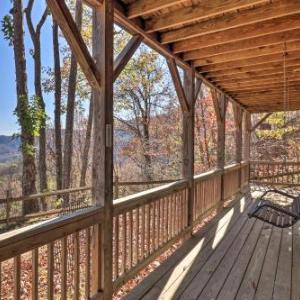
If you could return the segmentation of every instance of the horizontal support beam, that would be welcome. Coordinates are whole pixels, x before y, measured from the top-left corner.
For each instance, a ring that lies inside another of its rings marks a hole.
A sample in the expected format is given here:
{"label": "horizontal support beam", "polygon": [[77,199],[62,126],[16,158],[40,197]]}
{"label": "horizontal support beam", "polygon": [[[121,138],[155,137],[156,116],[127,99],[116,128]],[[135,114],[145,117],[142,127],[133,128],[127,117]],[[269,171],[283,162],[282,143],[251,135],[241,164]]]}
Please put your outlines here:
{"label": "horizontal support beam", "polygon": [[173,49],[174,53],[177,53],[194,50],[216,45],[224,44],[229,42],[233,42],[270,34],[300,28],[300,14],[289,16],[271,20],[265,22],[261,22],[227,30],[226,31],[209,34],[177,42],[173,44]]}
{"label": "horizontal support beam", "polygon": [[158,31],[169,28],[174,26],[183,25],[194,22],[224,14],[230,12],[235,11],[238,9],[245,8],[256,4],[268,2],[263,0],[246,0],[242,1],[238,0],[213,0],[215,1],[207,0],[202,0],[198,5],[194,5],[189,7],[184,7],[166,14],[151,18],[150,20],[146,22],[145,27],[147,32],[151,32]]}
{"label": "horizontal support beam", "polygon": [[245,10],[242,10],[233,15],[224,15],[216,18],[203,21],[192,25],[162,33],[161,40],[163,44],[176,42],[182,40],[199,36],[218,32],[251,24],[255,24],[256,23],[299,13],[300,9],[300,3],[297,3],[293,0],[280,0],[280,1],[271,3],[261,6]]}

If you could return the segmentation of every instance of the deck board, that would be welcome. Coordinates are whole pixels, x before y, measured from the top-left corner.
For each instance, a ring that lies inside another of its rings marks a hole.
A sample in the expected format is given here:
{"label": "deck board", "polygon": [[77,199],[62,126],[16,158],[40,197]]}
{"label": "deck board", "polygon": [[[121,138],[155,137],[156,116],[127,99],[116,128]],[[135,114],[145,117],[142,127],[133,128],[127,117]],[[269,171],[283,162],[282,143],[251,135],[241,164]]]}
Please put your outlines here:
{"label": "deck board", "polygon": [[295,267],[296,263],[299,267],[300,257],[300,224],[296,224],[293,229],[278,229],[255,219],[248,219],[246,213],[254,201],[249,200],[246,205],[240,202],[231,209],[227,210],[226,214],[221,215],[203,232],[190,239],[165,262],[126,297],[127,300],[136,299],[150,300],[159,299],[192,299],[208,300],[217,299],[221,300],[240,299],[254,299],[258,300],[277,299],[287,299],[300,300],[300,268]]}
{"label": "deck board", "polygon": [[263,267],[260,279],[255,296],[255,299],[266,299],[264,300],[272,299],[275,279],[276,277],[277,267],[280,249],[282,229],[273,227],[271,238],[269,245]]}
{"label": "deck board", "polygon": [[292,291],[291,300],[300,300],[300,254],[299,256],[300,250],[300,222],[298,222],[293,228],[293,251],[292,256],[293,254],[292,269]]}
{"label": "deck board", "polygon": [[[202,269],[198,268],[199,271],[189,284],[188,286],[179,298],[180,299],[197,299],[199,294],[206,284],[214,272],[218,269],[219,265],[232,244],[238,238],[239,234],[243,231],[245,222],[247,224],[247,217],[244,213],[235,224],[231,230],[226,234],[223,239],[219,246],[213,250],[212,254],[206,262]],[[196,267],[198,265],[193,265]],[[174,298],[177,299],[177,297]]]}
{"label": "deck board", "polygon": [[275,300],[290,299],[291,287],[291,281],[292,259],[292,229],[286,228],[282,230],[282,235],[280,252],[274,287],[273,298]]}

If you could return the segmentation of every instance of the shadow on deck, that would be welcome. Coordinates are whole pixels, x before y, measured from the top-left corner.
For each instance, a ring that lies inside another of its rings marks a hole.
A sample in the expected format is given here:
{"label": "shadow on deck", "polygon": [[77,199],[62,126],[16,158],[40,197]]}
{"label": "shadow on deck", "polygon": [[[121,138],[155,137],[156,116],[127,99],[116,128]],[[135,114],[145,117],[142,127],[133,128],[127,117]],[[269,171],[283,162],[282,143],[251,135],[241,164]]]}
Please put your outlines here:
{"label": "shadow on deck", "polygon": [[125,299],[129,300],[146,299],[221,299],[300,299],[300,221],[293,228],[279,229],[266,224],[258,220],[248,218],[247,213],[255,201],[254,194],[243,198],[232,207],[224,211],[192,238],[186,241],[184,245],[134,289]]}

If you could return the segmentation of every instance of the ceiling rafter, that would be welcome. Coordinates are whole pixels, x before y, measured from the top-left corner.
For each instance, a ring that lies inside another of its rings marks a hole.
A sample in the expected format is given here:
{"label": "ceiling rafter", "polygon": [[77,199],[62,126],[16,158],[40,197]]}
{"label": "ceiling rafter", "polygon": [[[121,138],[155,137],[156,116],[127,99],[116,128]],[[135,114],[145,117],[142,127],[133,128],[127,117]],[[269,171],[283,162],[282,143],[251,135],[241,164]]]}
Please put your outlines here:
{"label": "ceiling rafter", "polygon": [[280,0],[280,1],[272,3],[268,5],[261,6],[241,11],[237,14],[233,14],[221,16],[217,18],[213,19],[206,20],[195,24],[178,29],[172,30],[162,33],[161,38],[162,43],[169,43],[187,39],[190,38],[217,32],[239,27],[273,19],[290,15],[293,15],[300,12],[300,2],[296,2],[293,0]]}
{"label": "ceiling rafter", "polygon": [[132,3],[128,6],[127,13],[128,18],[131,19],[141,16],[147,15],[151,13],[153,13],[162,9],[168,8],[175,5],[185,2],[187,0],[162,0],[158,1],[148,0],[137,0]]}
{"label": "ceiling rafter", "polygon": [[194,50],[216,45],[224,44],[225,43],[239,41],[266,35],[285,31],[300,28],[300,13],[294,15],[266,21],[234,28],[219,32],[200,36],[177,42],[173,44],[173,49],[174,53],[177,53]]}
{"label": "ceiling rafter", "polygon": [[238,0],[204,0],[198,5],[196,5],[182,8],[164,15],[152,18],[146,22],[145,26],[146,32],[152,32],[170,28],[170,27],[192,23],[193,22],[220,15],[240,9],[258,4],[268,2],[265,0],[246,0],[242,1]]}

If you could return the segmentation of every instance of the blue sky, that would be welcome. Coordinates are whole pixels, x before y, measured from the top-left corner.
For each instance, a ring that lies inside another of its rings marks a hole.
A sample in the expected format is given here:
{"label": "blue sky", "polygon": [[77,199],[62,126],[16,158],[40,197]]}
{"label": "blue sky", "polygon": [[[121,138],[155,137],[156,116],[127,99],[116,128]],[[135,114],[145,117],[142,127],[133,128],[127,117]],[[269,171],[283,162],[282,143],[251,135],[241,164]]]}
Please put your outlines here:
{"label": "blue sky", "polygon": [[[8,46],[8,42],[4,40],[3,33],[0,32],[0,71],[1,76],[0,85],[0,99],[1,103],[0,116],[0,135],[10,135],[18,132],[18,125],[16,121],[16,118],[13,114],[16,104],[15,77],[15,70],[13,54],[13,48]],[[42,33],[42,61],[44,67],[51,66],[53,65],[53,56],[51,44],[52,44],[52,19],[49,15]],[[26,53],[28,78],[28,87],[30,96],[34,94],[33,75],[33,62],[32,58],[29,54],[30,49],[33,47],[27,29],[25,20],[24,19]],[[34,3],[33,15],[34,21],[37,21],[44,8],[45,4],[44,0],[39,0]],[[0,13],[0,20],[8,13],[11,7],[11,0],[1,0]],[[53,115],[53,95],[45,95],[46,109],[49,116]],[[23,5],[26,5],[27,0],[25,0]]]}

